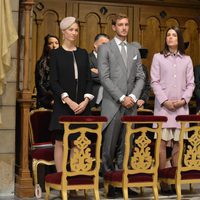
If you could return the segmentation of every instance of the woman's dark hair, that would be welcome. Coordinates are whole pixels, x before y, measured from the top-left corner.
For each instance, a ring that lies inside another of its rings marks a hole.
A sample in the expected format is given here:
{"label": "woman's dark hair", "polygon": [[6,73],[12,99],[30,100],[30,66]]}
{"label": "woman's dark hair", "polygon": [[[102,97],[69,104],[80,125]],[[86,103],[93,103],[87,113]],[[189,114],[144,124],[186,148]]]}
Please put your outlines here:
{"label": "woman's dark hair", "polygon": [[164,49],[159,53],[166,55],[169,53],[169,48],[166,41],[167,36],[168,32],[168,31],[172,29],[173,30],[177,33],[178,42],[178,46],[177,50],[178,50],[180,54],[185,54],[185,49],[183,36],[181,31],[179,27],[175,26],[171,26],[173,27],[168,28],[165,35],[165,42]]}
{"label": "woman's dark hair", "polygon": [[58,37],[57,36],[48,34],[48,36],[47,34],[44,38],[44,43],[43,50],[42,54],[40,58],[41,59],[45,57],[48,57],[49,53],[49,49],[50,51],[48,44],[49,46],[49,38],[55,38],[59,41],[58,42],[60,46],[60,42]]}

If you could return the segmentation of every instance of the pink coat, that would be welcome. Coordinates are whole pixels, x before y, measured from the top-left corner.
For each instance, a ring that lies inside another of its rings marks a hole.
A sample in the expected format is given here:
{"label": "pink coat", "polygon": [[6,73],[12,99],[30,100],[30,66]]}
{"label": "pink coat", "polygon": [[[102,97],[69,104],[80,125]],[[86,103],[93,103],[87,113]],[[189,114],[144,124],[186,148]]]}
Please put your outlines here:
{"label": "pink coat", "polygon": [[[162,54],[158,53],[154,55],[151,67],[151,86],[155,95],[154,115],[162,115],[168,117],[168,121],[163,124],[163,128],[180,128],[180,124],[176,122],[175,117],[179,115],[189,114],[188,104],[192,96],[194,88],[195,87],[194,82],[193,65],[190,56],[182,55],[178,53],[177,55],[170,55],[166,57]],[[174,112],[172,112],[160,105],[166,100],[178,100],[184,98],[186,102],[185,106],[178,109]]]}

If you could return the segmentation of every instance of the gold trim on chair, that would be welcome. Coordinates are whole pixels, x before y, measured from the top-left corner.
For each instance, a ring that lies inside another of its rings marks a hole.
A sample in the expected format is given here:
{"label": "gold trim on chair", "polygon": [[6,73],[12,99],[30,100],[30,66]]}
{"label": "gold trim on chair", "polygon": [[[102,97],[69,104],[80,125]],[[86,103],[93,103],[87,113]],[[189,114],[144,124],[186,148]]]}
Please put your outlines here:
{"label": "gold trim on chair", "polygon": [[[125,147],[125,151],[123,165],[123,170],[119,171],[106,172],[104,178],[104,186],[106,196],[108,191],[108,186],[111,185],[115,187],[122,187],[124,199],[128,200],[128,188],[131,187],[140,187],[138,188],[149,186],[153,188],[154,195],[154,199],[158,200],[158,191],[157,184],[158,176],[157,172],[159,163],[159,148],[161,140],[161,130],[163,122],[167,121],[167,118],[162,116],[154,116],[147,115],[143,116],[126,116],[122,117],[122,122],[126,125]],[[153,134],[157,133],[157,137],[153,146],[151,146],[152,142],[148,136],[149,133]],[[152,153],[151,151],[152,147],[156,151]],[[155,123],[155,128],[151,127]],[[135,142],[132,141],[135,136]]]}
{"label": "gold trim on chair", "polygon": [[[177,196],[177,200],[181,200],[181,185],[184,184],[200,183],[200,126],[198,125],[200,122],[200,115],[181,115],[176,117],[176,120],[181,123],[181,130],[179,142],[180,148],[179,147],[178,161],[178,165],[177,167],[164,169],[160,171],[159,180],[160,182],[164,182],[168,184],[175,184]],[[184,134],[188,133],[188,138],[184,138]],[[165,170],[164,174],[163,170]],[[191,189],[191,184],[190,187]]]}
{"label": "gold trim on chair", "polygon": [[[29,124],[30,130],[29,134],[30,144],[30,150],[32,158],[32,167],[33,175],[35,190],[35,195],[38,199],[39,198],[42,196],[42,191],[39,183],[38,182],[38,170],[37,172],[38,166],[39,164],[50,165],[55,165],[55,163],[53,159],[53,154],[52,156],[52,160],[44,160],[50,155],[45,155],[50,153],[50,151],[44,152],[46,154],[43,156],[43,160],[42,158],[38,158],[38,155],[45,149],[53,149],[53,143],[52,145],[51,135],[49,135],[49,140],[47,141],[40,141],[38,138],[37,142],[34,137],[35,136],[34,123],[32,117],[36,117],[37,119],[37,123],[40,123],[41,127],[44,122],[40,116],[41,113],[46,114],[45,120],[47,116],[48,120],[50,120],[50,115],[51,117],[52,110],[47,109],[43,108],[38,108],[40,109],[37,109],[30,111],[29,118]],[[43,131],[45,131],[47,132],[43,134],[50,134],[50,132],[48,129],[48,123],[47,125]]]}
{"label": "gold trim on chair", "polygon": [[[46,196],[45,199],[48,200],[50,193],[50,188],[56,189],[61,191],[63,200],[67,200],[67,190],[81,190],[94,189],[94,195],[96,200],[100,200],[99,193],[99,180],[100,158],[100,151],[102,136],[102,127],[104,122],[106,122],[106,117],[86,116],[64,116],[60,118],[60,123],[64,123],[64,130],[65,130],[63,142],[64,148],[62,168],[62,172],[47,175],[45,179]],[[95,143],[92,143],[92,138],[96,138]],[[72,140],[75,136],[76,138]]]}

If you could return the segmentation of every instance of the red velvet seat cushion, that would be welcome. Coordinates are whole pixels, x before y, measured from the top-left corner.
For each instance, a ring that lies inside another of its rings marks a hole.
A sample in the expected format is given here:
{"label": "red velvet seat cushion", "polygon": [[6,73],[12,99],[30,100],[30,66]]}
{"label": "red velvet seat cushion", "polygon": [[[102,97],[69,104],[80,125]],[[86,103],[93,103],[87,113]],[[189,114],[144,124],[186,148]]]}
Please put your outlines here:
{"label": "red velvet seat cushion", "polygon": [[[128,181],[129,183],[138,182],[149,182],[153,181],[152,176],[153,175],[149,174],[139,173],[141,174],[128,175]],[[104,178],[106,180],[116,182],[122,182],[123,171],[121,170],[117,171],[110,171],[105,173]]]}
{"label": "red velvet seat cushion", "polygon": [[107,117],[103,116],[61,116],[59,119],[59,120],[61,123],[68,122],[105,122],[107,121]]}
{"label": "red velvet seat cushion", "polygon": [[[93,177],[94,179],[94,176],[78,175],[79,176],[69,177],[67,178],[68,182],[68,185],[75,185],[90,184],[94,184]],[[45,177],[45,181],[51,183],[57,184],[61,184],[62,171],[58,173],[49,174]]]}
{"label": "red velvet seat cushion", "polygon": [[137,115],[135,116],[123,116],[121,119],[122,122],[135,122],[133,123],[140,122],[165,122],[167,121],[167,117],[163,116],[159,116],[147,115]]}
{"label": "red velvet seat cushion", "polygon": [[52,137],[52,133],[53,132],[49,131],[49,125],[51,118],[52,111],[42,111],[40,112],[36,112],[30,116],[30,120],[33,132],[33,136],[34,140],[35,143],[46,142],[53,142]]}
{"label": "red velvet seat cushion", "polygon": [[[160,170],[159,170],[158,174],[159,178],[168,178],[173,179],[175,178],[176,170],[178,168],[174,167],[170,167],[172,168],[167,168]],[[200,171],[192,170],[191,171],[183,172],[181,174],[182,177],[181,178],[182,180],[189,179],[200,179]]]}
{"label": "red velvet seat cushion", "polygon": [[33,159],[42,160],[50,161],[54,160],[54,147],[50,147],[52,148],[42,148],[36,149],[31,151],[31,155]]}
{"label": "red velvet seat cushion", "polygon": [[196,121],[196,122],[200,121],[200,115],[192,114],[188,115],[178,115],[176,118],[177,121]]}

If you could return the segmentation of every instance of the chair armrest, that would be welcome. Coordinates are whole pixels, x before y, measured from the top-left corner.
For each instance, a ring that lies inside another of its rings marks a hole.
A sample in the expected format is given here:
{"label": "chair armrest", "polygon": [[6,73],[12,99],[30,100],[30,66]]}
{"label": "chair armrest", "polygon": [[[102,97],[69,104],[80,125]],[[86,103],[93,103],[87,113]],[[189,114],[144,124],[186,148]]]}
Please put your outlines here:
{"label": "chair armrest", "polygon": [[44,148],[50,148],[54,146],[51,142],[44,142],[40,143],[36,143],[32,144],[31,149]]}

